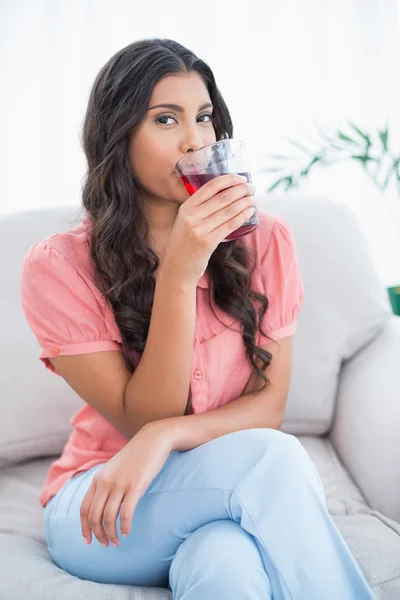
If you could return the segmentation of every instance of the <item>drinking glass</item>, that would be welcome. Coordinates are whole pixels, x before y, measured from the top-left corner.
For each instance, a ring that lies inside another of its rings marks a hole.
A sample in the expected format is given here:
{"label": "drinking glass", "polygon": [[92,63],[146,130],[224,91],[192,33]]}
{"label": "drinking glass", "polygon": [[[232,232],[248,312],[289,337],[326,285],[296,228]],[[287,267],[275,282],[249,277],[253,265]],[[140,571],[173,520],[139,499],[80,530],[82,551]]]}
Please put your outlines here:
{"label": "drinking glass", "polygon": [[[244,143],[238,140],[229,139],[225,139],[199,149],[186,155],[176,163],[176,169],[179,174],[184,185],[189,194],[192,195],[203,185],[214,178],[226,174],[238,174],[246,177],[248,182],[252,183],[251,177],[246,156],[246,147]],[[242,226],[232,232],[222,241],[226,242],[231,241],[248,234],[255,230],[259,226],[259,221],[256,206],[255,213]]]}

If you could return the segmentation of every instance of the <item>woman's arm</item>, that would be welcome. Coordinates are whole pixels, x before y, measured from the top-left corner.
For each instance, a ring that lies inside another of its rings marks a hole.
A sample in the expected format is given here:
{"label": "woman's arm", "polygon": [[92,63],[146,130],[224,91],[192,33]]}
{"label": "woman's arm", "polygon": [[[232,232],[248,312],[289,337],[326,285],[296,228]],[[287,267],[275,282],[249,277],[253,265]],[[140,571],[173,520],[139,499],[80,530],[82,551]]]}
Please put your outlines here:
{"label": "woman's arm", "polygon": [[255,206],[254,187],[244,182],[242,177],[234,174],[220,176],[206,183],[181,205],[174,223],[157,278],[148,335],[141,359],[133,375],[127,370],[119,352],[101,352],[85,355],[59,356],[51,361],[55,369],[84,400],[92,406],[130,440],[146,423],[185,414],[188,399],[193,352],[196,315],[196,298],[197,282],[205,271],[211,255],[222,240],[244,223]]}
{"label": "woman's arm", "polygon": [[52,357],[50,360],[57,371],[75,391],[113,425],[129,440],[146,424],[167,418],[184,415],[188,400],[192,362],[196,311],[196,285],[176,281],[172,272],[160,271],[156,283],[148,336],[140,361],[133,374],[126,368],[122,352],[114,351],[95,352],[77,355]]}
{"label": "woman's arm", "polygon": [[[293,335],[279,341],[279,346],[271,343],[264,346],[273,356],[268,372],[269,385],[262,391],[249,396],[242,396],[216,409],[202,413],[165,419],[161,422],[150,423],[155,435],[162,435],[167,438],[169,447],[173,450],[185,451],[196,447],[213,439],[236,431],[254,428],[269,428],[280,429],[283,418],[287,396],[289,391],[292,367]],[[246,393],[252,389],[254,380],[252,375],[245,389]]]}
{"label": "woman's arm", "polygon": [[[83,536],[87,539],[87,543],[91,542],[93,532],[98,540],[108,546],[109,540],[119,546],[116,523],[119,507],[121,507],[120,518],[121,534],[129,535],[133,513],[140,498],[163,467],[172,450],[189,450],[215,438],[235,431],[260,427],[279,429],[282,420],[291,372],[292,338],[286,338],[277,346],[268,347],[274,357],[268,369],[268,374],[271,384],[268,388],[251,396],[241,397],[215,410],[200,414],[169,418],[161,421],[154,421],[146,425],[118,452],[97,472],[83,500],[80,512]],[[252,374],[244,392],[255,389]]]}
{"label": "woman's arm", "polygon": [[127,385],[124,396],[124,410],[129,422],[134,423],[137,431],[148,422],[169,417],[184,415],[188,400],[190,381],[196,317],[196,285],[175,280],[172,273],[161,270],[157,278],[148,336],[143,354],[137,367]]}

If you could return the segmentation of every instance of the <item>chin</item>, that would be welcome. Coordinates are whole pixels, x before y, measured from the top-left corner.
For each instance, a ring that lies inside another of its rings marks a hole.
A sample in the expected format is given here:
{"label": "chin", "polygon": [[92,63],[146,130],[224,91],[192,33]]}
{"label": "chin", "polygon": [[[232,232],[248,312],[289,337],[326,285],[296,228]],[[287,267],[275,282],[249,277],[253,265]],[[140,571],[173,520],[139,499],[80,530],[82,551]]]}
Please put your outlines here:
{"label": "chin", "polygon": [[183,184],[180,179],[178,180],[177,181],[177,186],[179,190],[179,194],[174,190],[175,201],[179,203],[179,204],[183,204],[190,196],[190,195]]}
{"label": "chin", "polygon": [[173,197],[172,201],[180,205],[184,204],[184,202],[191,196],[189,196],[186,191],[182,196],[176,197],[178,196]]}
{"label": "chin", "polygon": [[186,190],[183,190],[180,194],[179,192],[178,194],[176,190],[172,190],[167,194],[169,195],[165,194],[163,196],[164,201],[167,200],[167,201],[175,204],[182,205],[190,196]]}

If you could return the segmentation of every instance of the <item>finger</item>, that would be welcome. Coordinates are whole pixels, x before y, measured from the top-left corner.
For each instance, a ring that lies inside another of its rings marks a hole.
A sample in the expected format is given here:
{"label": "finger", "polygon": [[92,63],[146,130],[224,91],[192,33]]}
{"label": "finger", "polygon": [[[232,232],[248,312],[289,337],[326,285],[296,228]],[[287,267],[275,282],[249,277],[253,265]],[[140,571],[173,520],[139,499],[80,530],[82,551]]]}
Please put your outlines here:
{"label": "finger", "polygon": [[102,521],[103,519],[104,508],[109,496],[109,489],[98,485],[96,489],[96,492],[91,504],[88,517],[89,524],[95,536],[100,543],[107,547],[110,545],[104,529]]}
{"label": "finger", "polygon": [[188,206],[199,206],[223,190],[239,184],[242,184],[248,180],[245,177],[234,174],[227,174],[216,177],[205,184],[191,197],[187,200]]}
{"label": "finger", "polygon": [[239,224],[236,228],[241,226],[246,219],[243,222],[244,211],[256,206],[257,202],[254,196],[245,196],[218,211],[203,221],[200,226],[197,227],[200,236],[209,234],[215,231],[219,233],[223,231],[221,227],[227,226],[228,234],[233,232],[229,227],[235,228],[237,221]]}
{"label": "finger", "polygon": [[116,546],[120,546],[120,541],[118,537],[116,522],[118,515],[124,496],[124,492],[114,490],[109,496],[104,508],[103,519],[103,524],[106,535],[110,542]]}
{"label": "finger", "polygon": [[96,485],[93,480],[85,495],[80,508],[80,517],[82,534],[89,544],[91,541],[91,530],[88,519],[90,507],[93,499],[96,492]]}
{"label": "finger", "polygon": [[245,183],[230,188],[219,193],[208,201],[204,203],[199,207],[196,208],[196,215],[201,219],[207,218],[223,208],[227,207],[239,199],[254,195],[256,190],[254,185]]}
{"label": "finger", "polygon": [[120,517],[120,524],[121,534],[125,537],[129,535],[132,520],[135,509],[138,502],[142,494],[138,489],[131,488],[126,494],[123,501],[121,506]]}
{"label": "finger", "polygon": [[246,221],[252,217],[255,211],[255,206],[251,206],[243,210],[237,215],[232,218],[215,229],[211,234],[211,238],[214,243],[218,243],[225,238],[234,231],[243,225]]}

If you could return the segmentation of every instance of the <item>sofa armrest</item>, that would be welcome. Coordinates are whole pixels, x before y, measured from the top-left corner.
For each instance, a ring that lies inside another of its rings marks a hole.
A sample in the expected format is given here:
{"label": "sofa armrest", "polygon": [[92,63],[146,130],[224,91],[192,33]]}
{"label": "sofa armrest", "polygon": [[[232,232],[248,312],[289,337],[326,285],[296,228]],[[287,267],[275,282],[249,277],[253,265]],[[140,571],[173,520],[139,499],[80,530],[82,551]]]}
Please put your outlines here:
{"label": "sofa armrest", "polygon": [[400,522],[400,318],[392,314],[378,336],[343,365],[340,376],[335,417],[330,436],[339,456],[372,508]]}

